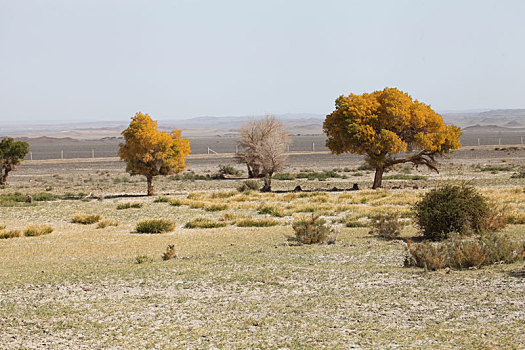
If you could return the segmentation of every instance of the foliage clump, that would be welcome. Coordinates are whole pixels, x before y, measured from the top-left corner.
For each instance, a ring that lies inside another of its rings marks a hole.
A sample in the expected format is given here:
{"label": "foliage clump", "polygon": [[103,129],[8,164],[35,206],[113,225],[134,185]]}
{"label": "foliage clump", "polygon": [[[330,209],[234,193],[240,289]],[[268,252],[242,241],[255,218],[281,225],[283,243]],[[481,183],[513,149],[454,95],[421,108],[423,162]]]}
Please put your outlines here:
{"label": "foliage clump", "polygon": [[405,261],[405,266],[411,266],[422,267],[428,270],[438,270],[446,267],[454,269],[479,268],[484,265],[488,265],[496,263],[512,263],[524,259],[524,246],[523,242],[512,239],[505,235],[494,233],[487,233],[475,238],[465,238],[459,235],[452,235],[451,238],[441,242],[434,242],[408,243],[407,254]]}
{"label": "foliage clump", "polygon": [[168,203],[170,199],[169,198],[169,197],[164,196],[160,196],[158,197],[152,202],[157,203]]}
{"label": "foliage clump", "polygon": [[169,133],[157,130],[157,122],[152,120],[148,114],[138,113],[132,119],[128,128],[122,132],[125,142],[120,145],[119,154],[120,158],[126,162],[126,170],[132,175],[142,175],[146,177],[147,183],[147,195],[153,195],[153,186],[152,181],[154,176],[176,174],[182,172],[186,167],[185,158],[190,152],[190,144],[188,140],[181,137],[181,130],[174,130]]}
{"label": "foliage clump", "polygon": [[207,211],[211,212],[227,210],[229,208],[228,204],[209,204],[204,207],[205,211]]}
{"label": "foliage clump", "polygon": [[291,238],[301,244],[312,244],[331,243],[335,243],[335,237],[330,237],[331,230],[324,219],[312,214],[311,216],[307,216],[296,218],[293,223],[292,226],[296,236]]}
{"label": "foliage clump", "polygon": [[455,232],[465,235],[474,233],[479,234],[483,232],[487,229],[487,219],[490,213],[490,208],[487,199],[476,191],[473,187],[466,185],[446,185],[446,186],[432,190],[425,195],[420,201],[415,204],[414,211],[416,222],[423,232],[424,238],[435,240],[446,239],[450,233]]}
{"label": "foliage clump", "polygon": [[243,172],[230,165],[221,165],[223,164],[219,165],[219,169],[217,174],[217,178],[221,179],[225,179],[227,175],[228,176],[241,176]]}
{"label": "foliage clump", "polygon": [[97,225],[97,229],[102,229],[111,226],[115,227],[119,225],[119,222],[115,220],[100,220]]}
{"label": "foliage clump", "polygon": [[21,237],[22,235],[21,231],[17,230],[10,230],[0,229],[0,239],[5,239],[12,238]]}
{"label": "foliage clump", "polygon": [[142,208],[143,206],[143,204],[138,202],[124,202],[126,203],[122,203],[118,204],[116,209],[119,210],[134,208]]}
{"label": "foliage clump", "polygon": [[287,159],[286,150],[291,141],[288,133],[281,122],[273,116],[267,115],[265,118],[251,121],[240,128],[240,138],[238,145],[240,149],[235,156],[238,162],[246,164],[248,172],[250,178],[264,177],[264,185],[261,191],[266,192],[271,191],[271,183],[273,174],[282,170]]}
{"label": "foliage clump", "polygon": [[258,213],[261,214],[266,214],[277,217],[282,217],[286,216],[285,212],[280,208],[279,207],[265,204],[261,204],[258,209]]}
{"label": "foliage clump", "polygon": [[399,219],[399,213],[383,213],[385,214],[380,214],[371,218],[371,230],[369,233],[385,239],[395,239],[399,236],[404,225]]}
{"label": "foliage clump", "polygon": [[7,180],[8,174],[12,171],[16,170],[17,166],[21,163],[24,158],[29,151],[29,144],[23,141],[16,141],[12,138],[8,137],[9,138],[3,138],[0,142],[0,185],[3,186],[7,184]]}
{"label": "foliage clump", "polygon": [[52,233],[54,230],[54,228],[48,225],[40,225],[38,226],[31,226],[27,227],[24,231],[24,236],[29,237],[44,235]]}
{"label": "foliage clump", "polygon": [[135,257],[135,262],[138,264],[148,263],[152,263],[154,260],[154,259],[146,255],[140,255]]}
{"label": "foliage clump", "polygon": [[161,219],[152,219],[148,220],[144,220],[137,223],[136,228],[136,232],[141,233],[163,233],[172,231],[175,227],[175,223],[169,220]]}
{"label": "foliage clump", "polygon": [[101,215],[97,214],[78,214],[73,217],[72,222],[72,223],[85,224],[83,225],[93,224],[101,220]]}
{"label": "foliage clump", "polygon": [[246,180],[238,187],[238,191],[241,192],[253,191],[257,191],[260,189],[260,185],[258,181],[254,180]]}
{"label": "foliage clump", "polygon": [[203,229],[212,228],[224,227],[228,224],[225,222],[221,222],[215,221],[211,219],[203,217],[198,217],[186,223],[184,227],[192,229],[197,228],[205,228]]}
{"label": "foliage clump", "polygon": [[429,106],[416,100],[406,93],[395,88],[385,88],[384,90],[360,95],[352,94],[348,96],[340,96],[336,101],[336,109],[326,117],[323,126],[324,132],[328,135],[326,145],[334,154],[349,153],[354,153],[366,155],[366,161],[375,171],[373,189],[381,187],[383,174],[387,170],[393,166],[403,163],[411,163],[417,166],[421,165],[437,171],[436,157],[460,148],[459,138],[462,133],[458,127],[445,124],[442,117]]}
{"label": "foliage clump", "polygon": [[270,218],[256,219],[247,218],[245,219],[237,220],[236,225],[239,227],[269,227],[279,225],[279,221]]}

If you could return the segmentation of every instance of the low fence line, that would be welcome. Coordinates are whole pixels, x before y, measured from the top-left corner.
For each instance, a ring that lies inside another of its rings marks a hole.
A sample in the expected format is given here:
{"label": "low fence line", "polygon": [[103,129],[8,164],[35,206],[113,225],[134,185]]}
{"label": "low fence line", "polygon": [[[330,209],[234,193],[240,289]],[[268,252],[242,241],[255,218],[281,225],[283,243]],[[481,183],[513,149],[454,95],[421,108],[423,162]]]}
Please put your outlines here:
{"label": "low fence line", "polygon": [[[98,150],[94,148],[87,150],[79,150],[69,149],[65,147],[62,149],[38,151],[38,149],[32,150],[26,155],[25,160],[32,160],[57,159],[97,158],[118,157],[117,146],[112,150]],[[525,142],[525,136],[513,136],[504,138],[502,137],[484,138],[474,137],[465,137],[461,142],[463,147],[489,147],[493,146],[514,147],[524,146]],[[236,154],[239,150],[238,145],[216,145],[212,147],[203,145],[199,145],[193,150],[192,154],[214,155],[225,154]],[[311,142],[311,146],[301,145],[295,145],[288,146],[287,151],[292,154],[299,152],[328,152],[329,150],[324,144],[320,146],[319,143]],[[509,142],[510,139],[516,142]]]}

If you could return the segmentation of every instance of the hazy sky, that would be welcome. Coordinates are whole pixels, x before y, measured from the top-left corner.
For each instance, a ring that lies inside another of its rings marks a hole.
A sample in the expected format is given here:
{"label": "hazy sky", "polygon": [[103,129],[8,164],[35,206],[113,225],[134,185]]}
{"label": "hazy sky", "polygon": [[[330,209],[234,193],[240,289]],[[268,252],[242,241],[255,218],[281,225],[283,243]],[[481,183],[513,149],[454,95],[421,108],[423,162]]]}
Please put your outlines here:
{"label": "hazy sky", "polygon": [[0,0],[0,122],[128,120],[136,111],[148,112],[156,119],[173,119],[207,115],[251,115],[307,112],[325,114],[333,110],[335,97],[343,94],[380,90],[386,86],[401,88],[438,111],[481,108],[525,108],[525,1],[468,1],[454,0],[414,1],[247,0],[231,1],[177,0],[167,1],[143,0]]}

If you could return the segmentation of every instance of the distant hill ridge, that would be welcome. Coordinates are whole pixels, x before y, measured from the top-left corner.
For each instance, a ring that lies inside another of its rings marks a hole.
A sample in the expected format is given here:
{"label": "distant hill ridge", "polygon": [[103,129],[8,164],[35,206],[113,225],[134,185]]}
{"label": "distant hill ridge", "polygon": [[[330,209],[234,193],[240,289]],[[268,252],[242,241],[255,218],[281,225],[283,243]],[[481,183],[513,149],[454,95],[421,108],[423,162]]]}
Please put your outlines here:
{"label": "distant hill ridge", "polygon": [[[110,122],[90,122],[36,125],[13,125],[0,127],[0,135],[6,135],[21,138],[25,137],[36,139],[39,143],[38,138],[49,137],[49,142],[53,142],[57,139],[64,141],[95,139],[106,139],[120,137],[120,133],[127,127],[129,121],[112,121]],[[469,112],[448,112],[441,114],[447,124],[454,124],[462,128],[465,133],[478,132],[481,128],[485,131],[497,131],[506,131],[510,132],[521,131],[525,126],[525,109],[498,109],[489,111]],[[181,129],[185,137],[207,137],[214,136],[229,137],[236,136],[240,126],[253,118],[258,118],[262,116],[226,116],[222,117],[208,116],[202,116],[180,120],[159,120],[159,127],[164,130]],[[274,115],[280,119],[291,134],[311,135],[322,134],[322,124],[326,115],[308,113],[290,113]],[[39,142],[46,142],[44,138]]]}

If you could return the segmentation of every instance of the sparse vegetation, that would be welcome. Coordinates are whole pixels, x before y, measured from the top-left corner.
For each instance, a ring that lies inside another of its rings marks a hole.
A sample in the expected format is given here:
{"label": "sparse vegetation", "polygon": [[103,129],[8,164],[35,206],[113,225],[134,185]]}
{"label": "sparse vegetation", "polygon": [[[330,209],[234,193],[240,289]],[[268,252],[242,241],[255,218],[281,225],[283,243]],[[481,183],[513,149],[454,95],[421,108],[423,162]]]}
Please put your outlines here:
{"label": "sparse vegetation", "polygon": [[175,227],[175,223],[169,220],[161,219],[152,219],[148,220],[144,220],[136,224],[136,232],[141,233],[153,233],[151,234],[163,233],[172,231]]}
{"label": "sparse vegetation", "polygon": [[429,270],[436,270],[448,267],[454,269],[478,268],[483,265],[488,265],[501,262],[506,263],[512,263],[519,260],[523,260],[524,247],[523,243],[512,239],[505,235],[492,233],[482,235],[478,238],[465,238],[457,234],[442,242],[429,243],[425,242],[408,244],[408,254],[405,260],[405,266],[413,266],[422,267]]}

